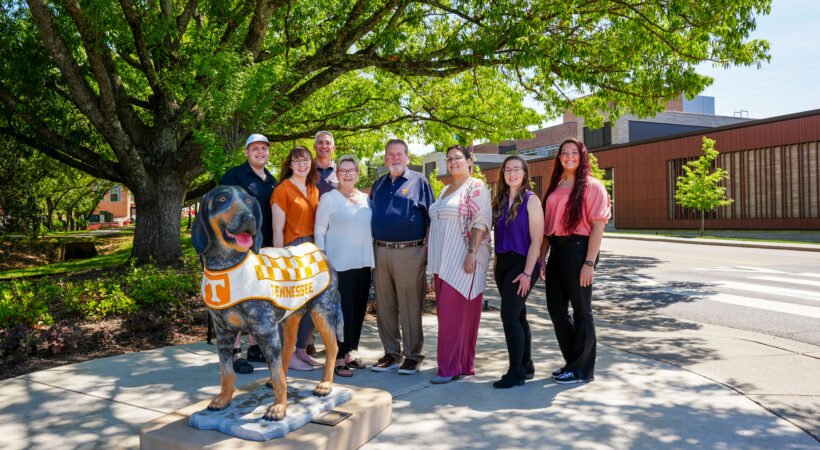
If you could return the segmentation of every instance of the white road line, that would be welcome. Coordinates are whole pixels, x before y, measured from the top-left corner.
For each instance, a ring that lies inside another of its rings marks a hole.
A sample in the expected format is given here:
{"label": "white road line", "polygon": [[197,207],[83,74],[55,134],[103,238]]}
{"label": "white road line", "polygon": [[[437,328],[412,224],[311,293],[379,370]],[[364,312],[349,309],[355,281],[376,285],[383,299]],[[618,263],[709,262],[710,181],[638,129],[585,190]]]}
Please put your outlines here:
{"label": "white road line", "polygon": [[753,279],[769,281],[789,283],[796,284],[800,284],[820,287],[820,281],[812,280],[807,280],[795,278],[786,277],[768,276],[755,276],[749,278]]}
{"label": "white road line", "polygon": [[754,284],[729,281],[720,281],[715,283],[715,285],[735,290],[749,291],[757,293],[765,293],[808,300],[815,300],[820,301],[820,293],[810,291],[785,288],[774,286],[759,284]]}
{"label": "white road line", "polygon": [[750,273],[748,272],[757,273],[774,273],[783,274],[788,272],[771,269],[761,268],[762,267],[745,266],[739,265],[741,266],[728,267],[724,266],[712,267],[698,268],[694,268],[691,270],[702,271],[724,271],[733,272]]}
{"label": "white road line", "polygon": [[658,286],[659,283],[649,278],[644,277],[637,275],[623,275],[626,277],[634,281],[637,286]]}
{"label": "white road line", "polygon": [[721,293],[703,297],[702,300],[707,300],[747,307],[779,312],[782,313],[814,318],[820,318],[820,308],[816,307],[787,303],[746,297],[729,294]]}

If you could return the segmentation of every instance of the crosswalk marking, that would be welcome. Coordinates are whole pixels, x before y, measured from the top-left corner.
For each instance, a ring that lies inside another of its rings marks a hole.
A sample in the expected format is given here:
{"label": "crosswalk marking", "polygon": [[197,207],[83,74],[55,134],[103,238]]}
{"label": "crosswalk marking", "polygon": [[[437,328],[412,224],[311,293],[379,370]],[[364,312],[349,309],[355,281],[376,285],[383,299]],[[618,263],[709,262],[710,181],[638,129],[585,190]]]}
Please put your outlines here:
{"label": "crosswalk marking", "polygon": [[756,276],[748,278],[769,281],[789,283],[796,284],[800,284],[820,287],[820,281],[812,280],[808,280],[796,278],[787,277],[767,276]]}
{"label": "crosswalk marking", "polygon": [[801,305],[760,299],[740,296],[731,294],[720,293],[702,297],[706,300],[754,308],[807,317],[820,318],[820,308],[811,306]]}
{"label": "crosswalk marking", "polygon": [[739,265],[737,266],[729,267],[725,266],[698,268],[691,269],[698,271],[720,271],[737,272],[746,273],[750,272],[759,273],[771,273],[784,274],[788,272],[778,270],[759,267]]}
{"label": "crosswalk marking", "polygon": [[636,282],[635,284],[641,286],[657,286],[660,284],[655,280],[637,275],[623,275],[626,277]]}
{"label": "crosswalk marking", "polygon": [[765,293],[808,300],[816,300],[820,301],[820,293],[810,291],[794,289],[758,284],[745,283],[732,281],[720,281],[715,283],[715,285],[735,290],[749,291],[759,293]]}

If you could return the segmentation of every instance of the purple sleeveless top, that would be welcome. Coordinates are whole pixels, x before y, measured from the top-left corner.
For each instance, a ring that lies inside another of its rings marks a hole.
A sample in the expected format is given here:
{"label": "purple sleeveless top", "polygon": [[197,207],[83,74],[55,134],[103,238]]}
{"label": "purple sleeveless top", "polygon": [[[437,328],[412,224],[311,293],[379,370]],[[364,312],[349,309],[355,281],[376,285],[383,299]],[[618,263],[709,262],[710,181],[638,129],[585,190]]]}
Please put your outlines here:
{"label": "purple sleeveless top", "polygon": [[525,192],[523,203],[519,207],[515,219],[509,223],[506,222],[508,215],[508,208],[505,208],[500,216],[495,219],[494,230],[495,253],[499,254],[509,252],[514,252],[526,257],[531,243],[527,205],[529,199],[534,193],[529,190]]}

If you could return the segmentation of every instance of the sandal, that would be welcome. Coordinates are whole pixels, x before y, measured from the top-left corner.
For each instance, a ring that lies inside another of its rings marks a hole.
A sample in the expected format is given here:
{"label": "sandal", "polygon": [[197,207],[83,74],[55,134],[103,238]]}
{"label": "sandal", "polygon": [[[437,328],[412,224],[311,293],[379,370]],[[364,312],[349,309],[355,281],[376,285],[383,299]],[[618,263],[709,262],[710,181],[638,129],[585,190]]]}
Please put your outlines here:
{"label": "sandal", "polygon": [[334,372],[336,376],[343,377],[351,377],[354,375],[353,374],[349,367],[345,365],[340,365],[335,367]]}
{"label": "sandal", "polygon": [[367,365],[363,362],[357,359],[353,359],[346,363],[346,365],[350,368],[355,369],[365,369]]}

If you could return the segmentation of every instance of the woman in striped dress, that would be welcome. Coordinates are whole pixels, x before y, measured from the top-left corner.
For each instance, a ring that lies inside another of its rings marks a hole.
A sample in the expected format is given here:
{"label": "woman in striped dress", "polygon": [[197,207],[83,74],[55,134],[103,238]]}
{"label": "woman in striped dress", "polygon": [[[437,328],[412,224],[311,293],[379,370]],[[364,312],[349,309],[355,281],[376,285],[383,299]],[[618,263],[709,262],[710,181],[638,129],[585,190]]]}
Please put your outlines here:
{"label": "woman in striped dress", "polygon": [[435,384],[447,383],[462,376],[474,374],[475,348],[490,252],[489,234],[492,218],[490,193],[485,184],[479,180],[471,177],[472,169],[471,152],[460,145],[454,145],[447,150],[447,168],[454,180],[440,194],[439,199],[428,209],[431,220],[428,243],[428,270],[435,275],[435,284],[438,326],[437,374],[431,381]]}

